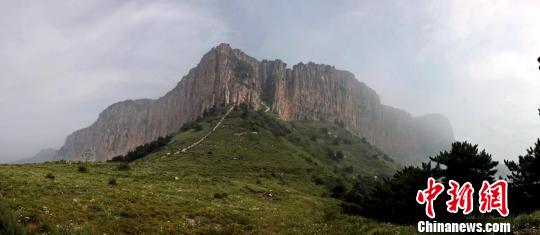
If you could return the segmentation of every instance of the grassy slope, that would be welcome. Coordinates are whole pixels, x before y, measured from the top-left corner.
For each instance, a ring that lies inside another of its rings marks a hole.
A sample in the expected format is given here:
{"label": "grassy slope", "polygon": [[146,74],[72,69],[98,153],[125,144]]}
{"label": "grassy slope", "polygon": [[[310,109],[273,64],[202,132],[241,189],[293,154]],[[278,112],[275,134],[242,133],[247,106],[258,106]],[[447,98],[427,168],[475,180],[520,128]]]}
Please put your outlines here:
{"label": "grassy slope", "polygon": [[[252,113],[246,118],[242,118],[240,112],[233,112],[218,130],[200,145],[186,153],[173,153],[201,137],[212,128],[218,118],[207,118],[201,122],[204,130],[196,132],[192,130],[177,134],[170,143],[159,151],[130,164],[131,170],[124,171],[118,170],[119,163],[87,163],[88,173],[79,172],[77,163],[54,163],[0,166],[0,199],[6,202],[30,231],[37,232],[41,231],[95,233],[166,233],[182,231],[188,233],[230,232],[237,233],[334,233],[339,234],[390,231],[415,231],[408,227],[397,227],[381,224],[359,217],[346,216],[340,213],[338,201],[327,196],[331,192],[321,183],[330,184],[337,179],[345,179],[360,174],[364,176],[390,174],[395,171],[395,165],[364,141],[331,123],[302,121],[289,123],[278,121],[266,115]],[[327,149],[344,151],[345,160],[338,162],[327,158]],[[353,166],[353,173],[346,173],[343,168]],[[116,179],[117,185],[108,184],[111,178]],[[55,179],[45,178],[48,173],[54,174]],[[337,145],[336,137],[343,140]]]}

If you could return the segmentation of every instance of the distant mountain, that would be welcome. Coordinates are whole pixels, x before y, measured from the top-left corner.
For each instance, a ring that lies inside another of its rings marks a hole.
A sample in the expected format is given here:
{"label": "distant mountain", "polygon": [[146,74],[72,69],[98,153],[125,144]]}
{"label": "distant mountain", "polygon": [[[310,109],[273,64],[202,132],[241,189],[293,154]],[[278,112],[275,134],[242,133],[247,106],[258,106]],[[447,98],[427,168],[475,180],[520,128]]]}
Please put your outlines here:
{"label": "distant mountain", "polygon": [[95,123],[68,136],[64,145],[57,153],[54,159],[81,160],[106,160],[118,155],[123,155],[137,146],[178,131],[184,124],[194,121],[206,111],[218,106],[248,104],[251,109],[269,111],[284,121],[305,120],[323,120],[335,122],[374,145],[402,163],[416,163],[427,160],[428,156],[448,147],[454,139],[452,128],[449,121],[442,115],[427,115],[420,117],[413,117],[408,112],[381,104],[379,97],[376,92],[355,78],[352,73],[336,69],[332,66],[312,63],[300,63],[290,68],[280,60],[257,60],[237,49],[233,49],[227,44],[221,44],[204,55],[198,65],[189,71],[182,79],[175,88],[159,99],[129,100],[112,105],[102,112]]}
{"label": "distant mountain", "polygon": [[40,163],[53,160],[55,155],[56,155],[57,150],[52,148],[46,148],[48,149],[44,149],[40,150],[37,154],[36,153],[33,157],[27,158],[12,162],[13,164],[17,164],[36,163]]}

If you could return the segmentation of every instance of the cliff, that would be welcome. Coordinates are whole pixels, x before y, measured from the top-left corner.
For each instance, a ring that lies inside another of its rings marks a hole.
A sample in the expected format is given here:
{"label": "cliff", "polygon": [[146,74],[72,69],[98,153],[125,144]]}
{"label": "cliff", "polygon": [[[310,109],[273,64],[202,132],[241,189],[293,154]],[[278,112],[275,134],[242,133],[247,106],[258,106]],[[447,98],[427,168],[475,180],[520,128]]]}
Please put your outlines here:
{"label": "cliff", "polygon": [[129,100],[112,105],[100,114],[96,122],[84,129],[75,132],[67,138],[65,144],[58,152],[56,159],[81,160],[106,160],[118,155],[123,154],[139,145],[178,131],[183,124],[194,120],[206,110],[222,104],[234,104],[247,103],[253,109],[267,109],[285,120],[334,120],[343,122],[346,128],[367,140],[403,163],[414,163],[448,146],[453,139],[452,129],[447,119],[440,115],[428,115],[416,118],[404,111],[383,105],[375,91],[356,79],[352,73],[335,69],[333,66],[310,63],[306,64],[301,63],[289,68],[280,60],[271,61],[267,60],[259,61],[237,49],[233,49],[227,44],[221,44],[204,55],[198,65],[182,78],[175,88],[157,100]]}

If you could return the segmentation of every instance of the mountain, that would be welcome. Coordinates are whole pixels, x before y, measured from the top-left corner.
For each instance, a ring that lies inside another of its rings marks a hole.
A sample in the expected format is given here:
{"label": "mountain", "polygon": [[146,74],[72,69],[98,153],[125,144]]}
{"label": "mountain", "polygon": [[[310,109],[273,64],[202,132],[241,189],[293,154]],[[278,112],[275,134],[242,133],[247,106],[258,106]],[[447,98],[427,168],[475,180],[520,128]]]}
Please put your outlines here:
{"label": "mountain", "polygon": [[[410,226],[404,227],[376,221],[362,217],[344,214],[341,206],[343,201],[333,198],[356,185],[356,178],[374,179],[395,173],[398,167],[389,157],[363,139],[353,134],[332,121],[312,121],[308,120],[284,121],[271,112],[253,111],[242,105],[235,110],[228,107],[220,111],[207,112],[199,121],[175,134],[161,147],[145,153],[143,157],[129,163],[103,162],[77,163],[61,161],[32,165],[0,165],[1,193],[6,204],[21,218],[38,218],[20,220],[28,234],[253,234],[409,234],[416,232],[416,227]],[[188,146],[194,146],[185,151]]]}
{"label": "mountain", "polygon": [[32,157],[23,159],[16,161],[12,162],[13,164],[17,164],[36,163],[41,163],[53,160],[56,154],[57,150],[52,148],[46,148],[48,149],[43,149],[41,150],[36,154]]}
{"label": "mountain", "polygon": [[381,104],[380,100],[376,92],[355,78],[352,73],[336,69],[332,66],[312,63],[300,63],[290,68],[280,60],[265,60],[259,61],[237,49],[233,49],[227,44],[220,44],[204,55],[198,65],[182,78],[175,88],[159,99],[128,100],[111,105],[99,115],[98,119],[89,127],[79,130],[68,136],[64,145],[57,153],[54,159],[81,160],[106,160],[118,155],[122,155],[139,145],[176,132],[185,124],[194,121],[205,112],[213,108],[228,105],[248,104],[250,108],[274,113],[279,118],[286,121],[303,120],[324,120],[336,122],[384,151],[402,163],[416,163],[445,148],[454,140],[453,133],[449,120],[440,115],[428,115],[420,117],[413,117],[405,111]]}

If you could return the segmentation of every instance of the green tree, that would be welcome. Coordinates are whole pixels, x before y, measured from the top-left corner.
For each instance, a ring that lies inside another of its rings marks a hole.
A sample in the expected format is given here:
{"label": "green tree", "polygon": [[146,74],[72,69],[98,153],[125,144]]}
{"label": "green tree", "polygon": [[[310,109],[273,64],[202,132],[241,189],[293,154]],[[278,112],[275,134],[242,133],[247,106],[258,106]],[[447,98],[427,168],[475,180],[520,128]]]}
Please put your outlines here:
{"label": "green tree", "polygon": [[510,182],[510,197],[512,197],[511,203],[512,209],[525,212],[531,211],[536,209],[540,209],[540,203],[538,199],[540,196],[540,139],[538,139],[534,146],[529,148],[524,156],[519,156],[517,162],[513,161],[505,160],[505,164],[512,174],[507,177]]}
{"label": "green tree", "polygon": [[427,179],[433,175],[433,169],[430,163],[423,163],[421,167],[406,167],[396,173],[393,177],[374,180],[372,188],[366,187],[367,183],[356,183],[353,188],[346,196],[347,203],[343,204],[345,212],[362,215],[381,220],[397,223],[414,223],[421,219],[427,219],[423,207],[416,203],[415,198],[418,190],[425,188]]}
{"label": "green tree", "polygon": [[[343,207],[345,212],[362,215],[389,222],[410,224],[426,218],[424,206],[418,205],[415,199],[418,191],[426,188],[427,178],[432,177],[448,185],[445,181],[454,180],[460,183],[471,182],[475,189],[479,189],[483,180],[493,181],[498,162],[492,160],[491,155],[485,152],[485,150],[479,151],[478,146],[465,142],[454,142],[450,151],[445,151],[434,157],[429,158],[436,164],[433,168],[432,162],[422,163],[422,167],[406,167],[399,171],[391,178],[385,178],[381,180],[375,180],[372,186],[368,187],[364,184],[355,185],[344,197]],[[445,202],[450,198],[443,192],[434,203],[437,220],[442,221],[450,219],[454,221],[464,219],[463,215],[449,214],[446,210]],[[406,212],[407,216],[402,215]]]}
{"label": "green tree", "polygon": [[479,151],[478,146],[467,142],[458,142],[453,143],[450,151],[445,151],[434,157],[429,157],[432,161],[442,166],[435,176],[444,177],[445,183],[450,180],[454,180],[459,183],[462,184],[470,181],[474,188],[480,188],[483,181],[493,182],[497,171],[495,168],[498,164],[498,162],[493,160],[490,154],[488,154],[485,150]]}

